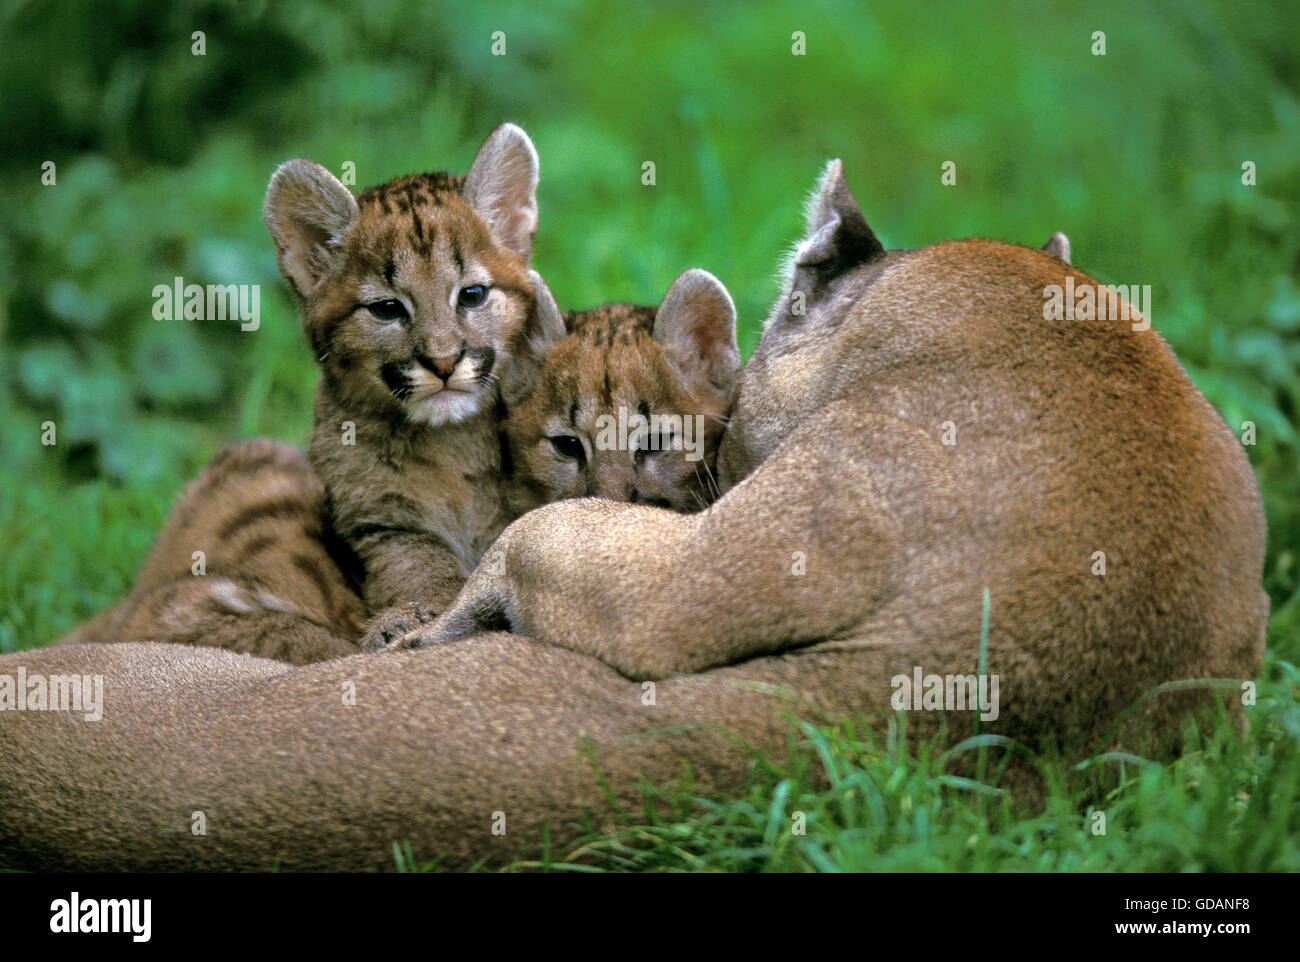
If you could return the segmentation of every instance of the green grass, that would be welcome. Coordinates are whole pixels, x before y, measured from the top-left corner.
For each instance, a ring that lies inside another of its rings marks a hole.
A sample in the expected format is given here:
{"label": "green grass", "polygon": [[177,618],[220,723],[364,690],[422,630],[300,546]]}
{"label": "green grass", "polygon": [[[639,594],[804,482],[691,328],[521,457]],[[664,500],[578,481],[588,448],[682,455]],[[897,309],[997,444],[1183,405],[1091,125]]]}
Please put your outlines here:
{"label": "green grass", "polygon": [[[779,2],[750,5],[674,3],[624,8],[587,0],[566,0],[541,17],[527,2],[444,6],[417,1],[369,4],[363,21],[347,4],[196,1],[168,13],[143,0],[93,8],[76,0],[1,0],[5,201],[0,219],[0,652],[42,645],[124,594],[178,491],[223,441],[262,433],[303,444],[310,426],[314,370],[259,215],[263,188],[275,164],[294,155],[356,166],[359,186],[423,168],[465,168],[486,131],[507,118],[522,123],[538,145],[543,171],[535,261],[565,308],[618,299],[655,303],[682,269],[705,266],[733,291],[747,353],[775,291],[774,264],[798,233],[801,202],[828,156],[839,156],[870,224],[890,247],[975,235],[1038,245],[1057,229],[1071,236],[1076,266],[1106,282],[1152,284],[1154,323],[1228,424],[1256,423],[1259,442],[1246,449],[1259,479],[1270,527],[1265,586],[1273,601],[1268,660],[1246,742],[1218,730],[1174,765],[1126,767],[1126,784],[1099,801],[1062,770],[1044,812],[1028,812],[946,776],[938,753],[913,758],[839,728],[795,732],[804,745],[785,770],[761,767],[743,798],[682,806],[682,798],[661,799],[614,838],[590,839],[580,861],[599,868],[892,869],[1288,868],[1296,866],[1296,674],[1300,656],[1300,229],[1300,58],[1287,5],[1198,0],[1173,6],[1007,2],[998,6]],[[261,284],[262,329],[249,335],[221,322],[159,323],[150,317],[152,287],[181,274],[188,282]],[[1107,809],[1107,836],[1084,831],[1087,807]],[[780,830],[795,808],[809,815],[806,837]],[[208,55],[194,58],[187,39],[195,28],[207,31]],[[508,56],[490,56],[492,31],[506,31]],[[1107,56],[1089,54],[1093,30],[1107,31]],[[44,420],[58,423],[58,445],[39,444]],[[957,186],[940,185],[940,164],[957,163]],[[792,31],[807,34],[807,56],[791,56]],[[640,184],[643,161],[656,162],[657,185]],[[57,186],[39,182],[45,161],[57,162]],[[1244,160],[1257,165],[1257,186],[1240,183]],[[405,866],[419,868],[431,853],[403,854]]]}
{"label": "green grass", "polygon": [[[1245,709],[1247,731],[1243,738],[1223,712],[1186,723],[1178,760],[1164,764],[1121,751],[1099,751],[1079,762],[1040,756],[1002,736],[976,734],[962,740],[937,737],[907,749],[905,712],[890,718],[887,735],[860,719],[817,725],[791,721],[788,760],[779,766],[755,751],[755,772],[745,791],[732,799],[694,795],[689,778],[672,787],[644,786],[644,807],[632,811],[616,806],[615,828],[585,832],[578,842],[547,857],[510,866],[515,871],[587,872],[662,871],[799,872],[1297,872],[1300,863],[1300,669],[1270,654],[1253,704]],[[1042,795],[1028,798],[999,783],[1012,755],[1028,762],[1041,781]],[[437,861],[420,862],[407,844],[395,847],[396,866],[403,871],[436,871]],[[1181,686],[1175,681],[1143,696],[1140,702]],[[987,649],[987,596],[980,651]],[[976,778],[968,776],[970,756],[976,756]]]}
{"label": "green grass", "polygon": [[[591,835],[552,862],[520,864],[517,868],[559,871],[1080,871],[1085,872],[1300,871],[1300,758],[1296,746],[1300,717],[1295,688],[1300,676],[1290,664],[1270,665],[1283,680],[1266,687],[1261,705],[1250,712],[1250,735],[1239,740],[1225,723],[1204,738],[1191,730],[1180,760],[1167,766],[1135,759],[1097,758],[1079,768],[1044,759],[1039,766],[1052,788],[1040,806],[1026,804],[984,783],[950,773],[952,755],[927,744],[911,754],[846,722],[832,727],[799,726],[798,749],[787,766],[762,765],[750,788],[739,799],[695,799],[687,793],[648,793],[646,810],[627,814],[614,833]],[[804,835],[795,832],[794,813],[803,814]],[[1105,771],[1105,779],[1088,778],[1093,767]],[[1104,827],[1093,815],[1104,813]]]}

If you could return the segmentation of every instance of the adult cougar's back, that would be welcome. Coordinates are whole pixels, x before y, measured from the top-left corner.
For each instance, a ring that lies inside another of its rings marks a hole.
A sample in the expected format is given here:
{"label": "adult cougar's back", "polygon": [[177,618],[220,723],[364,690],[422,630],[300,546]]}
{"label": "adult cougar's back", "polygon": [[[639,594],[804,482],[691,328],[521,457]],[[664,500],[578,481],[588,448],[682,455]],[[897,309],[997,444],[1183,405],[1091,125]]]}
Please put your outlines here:
{"label": "adult cougar's back", "polygon": [[[924,641],[925,668],[974,659],[983,587],[991,594],[988,671],[1000,673],[1006,727],[1022,738],[1109,725],[1123,706],[1161,681],[1191,677],[1252,678],[1262,658],[1268,601],[1260,583],[1266,532],[1253,472],[1237,439],[1192,384],[1148,321],[1123,302],[1109,319],[1045,320],[1043,308],[1054,287],[1103,290],[1097,282],[1047,253],[989,241],[955,241],[912,251],[885,252],[867,226],[835,163],[828,171],[810,218],[810,236],[796,253],[788,293],[774,308],[758,348],[742,372],[731,430],[724,441],[718,469],[724,484],[737,482],[784,445],[834,452],[852,435],[874,438],[866,472],[848,470],[880,498],[893,558],[863,558],[867,570],[884,568],[886,582],[858,622],[839,633],[876,645]],[[846,484],[827,491],[844,515],[862,517],[863,487]],[[929,457],[923,462],[893,456],[913,433]]]}

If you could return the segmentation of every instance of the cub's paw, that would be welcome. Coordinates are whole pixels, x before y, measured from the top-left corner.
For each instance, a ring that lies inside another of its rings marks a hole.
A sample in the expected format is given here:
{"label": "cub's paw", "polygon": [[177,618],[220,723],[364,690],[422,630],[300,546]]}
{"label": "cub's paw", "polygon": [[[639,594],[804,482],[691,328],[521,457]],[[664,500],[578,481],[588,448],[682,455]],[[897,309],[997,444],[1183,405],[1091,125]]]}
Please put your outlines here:
{"label": "cub's paw", "polygon": [[418,631],[436,620],[439,614],[437,609],[418,603],[409,603],[389,608],[380,612],[370,620],[361,642],[361,651],[368,652],[402,649],[417,646],[419,637]]}

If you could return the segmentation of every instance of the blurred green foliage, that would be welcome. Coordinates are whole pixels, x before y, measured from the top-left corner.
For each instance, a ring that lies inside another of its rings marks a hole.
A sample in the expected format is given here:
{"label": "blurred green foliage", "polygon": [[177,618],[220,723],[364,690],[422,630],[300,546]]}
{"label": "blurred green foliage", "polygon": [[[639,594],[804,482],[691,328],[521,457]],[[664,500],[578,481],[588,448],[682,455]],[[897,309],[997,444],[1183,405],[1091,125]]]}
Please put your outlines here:
{"label": "blurred green foliage", "polygon": [[[838,155],[869,220],[890,247],[978,234],[1038,246],[1056,229],[1070,234],[1076,265],[1104,281],[1153,285],[1152,319],[1230,426],[1254,421],[1259,443],[1247,449],[1264,491],[1271,528],[1266,583],[1274,602],[1273,644],[1300,658],[1300,510],[1296,424],[1300,395],[1300,231],[1300,56],[1288,7],[1197,1],[1168,8],[1120,3],[888,4],[811,3],[615,5],[591,2],[477,4],[288,2],[9,0],[0,5],[4,202],[0,207],[0,451],[0,529],[6,549],[0,576],[0,651],[43,642],[121,596],[176,492],[224,440],[260,433],[305,442],[315,373],[260,218],[261,197],[272,169],[287,157],[309,156],[337,172],[355,162],[359,187],[418,169],[464,169],[485,133],[507,118],[529,130],[542,156],[541,221],[534,260],[566,308],[619,299],[654,303],[681,269],[704,265],[733,290],[748,352],[773,293],[776,260],[798,234],[801,202],[828,157]],[[262,327],[244,334],[236,321],[154,321],[152,289],[179,275],[188,283],[261,284]],[[57,422],[58,445],[39,444],[44,420]],[[957,186],[940,185],[940,164],[957,163]],[[1242,186],[1242,162],[1256,164],[1258,186]],[[1091,55],[1094,30],[1106,31],[1106,56]],[[506,56],[491,55],[493,31],[505,32]],[[806,56],[791,55],[793,32],[806,34]],[[645,160],[656,163],[656,185],[640,183]],[[44,162],[55,163],[56,184],[41,183]],[[194,31],[204,31],[205,55],[192,53]]]}

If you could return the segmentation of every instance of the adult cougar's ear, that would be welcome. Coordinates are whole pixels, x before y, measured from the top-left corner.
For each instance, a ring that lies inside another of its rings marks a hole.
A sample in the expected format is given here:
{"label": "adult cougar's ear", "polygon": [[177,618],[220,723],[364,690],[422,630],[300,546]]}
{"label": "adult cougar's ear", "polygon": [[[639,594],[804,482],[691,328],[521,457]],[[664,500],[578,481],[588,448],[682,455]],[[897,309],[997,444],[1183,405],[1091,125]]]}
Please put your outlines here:
{"label": "adult cougar's ear", "polygon": [[795,269],[808,269],[824,277],[831,277],[883,255],[885,249],[866,222],[854,197],[844,179],[841,160],[836,159],[829,162],[815,194],[806,208],[807,235],[798,247],[794,261]]}
{"label": "adult cougar's ear", "polygon": [[526,133],[514,124],[506,123],[495,129],[481,146],[466,176],[462,193],[468,203],[485,222],[496,241],[517,254],[527,263],[530,259],[533,239],[538,223],[536,192],[539,176],[539,165],[536,150]]}
{"label": "adult cougar's ear", "polygon": [[337,246],[343,234],[358,214],[358,205],[352,193],[325,168],[309,160],[295,159],[284,163],[274,173],[269,183],[264,203],[264,218],[276,246],[278,263],[282,273],[300,298],[307,296],[325,274],[336,266]]}
{"label": "adult cougar's ear", "polygon": [[1067,264],[1071,264],[1071,253],[1070,242],[1067,236],[1061,232],[1055,232],[1041,249]]}
{"label": "adult cougar's ear", "polygon": [[708,389],[726,396],[732,391],[740,361],[736,335],[736,311],[728,291],[716,277],[701,269],[691,269],[680,275],[670,287],[655,316],[652,335],[674,358],[678,365],[695,383],[695,387]]}
{"label": "adult cougar's ear", "polygon": [[508,407],[514,407],[535,384],[548,351],[553,345],[567,336],[566,324],[554,296],[539,273],[530,269],[529,276],[535,295],[535,310],[526,323],[517,356],[502,375],[501,387],[502,397]]}

